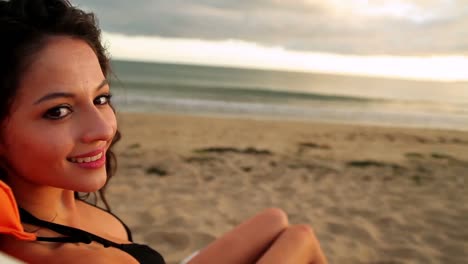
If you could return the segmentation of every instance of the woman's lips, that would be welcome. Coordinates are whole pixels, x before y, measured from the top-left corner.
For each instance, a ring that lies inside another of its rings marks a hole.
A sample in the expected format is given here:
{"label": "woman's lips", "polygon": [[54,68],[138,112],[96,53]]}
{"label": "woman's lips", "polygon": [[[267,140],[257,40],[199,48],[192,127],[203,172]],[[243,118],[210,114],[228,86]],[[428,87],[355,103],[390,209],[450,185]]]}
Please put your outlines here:
{"label": "woman's lips", "polygon": [[101,149],[69,158],[67,158],[68,161],[73,163],[79,166],[80,167],[90,169],[94,169],[101,168],[104,164],[105,166],[106,158],[105,151],[104,149]]}

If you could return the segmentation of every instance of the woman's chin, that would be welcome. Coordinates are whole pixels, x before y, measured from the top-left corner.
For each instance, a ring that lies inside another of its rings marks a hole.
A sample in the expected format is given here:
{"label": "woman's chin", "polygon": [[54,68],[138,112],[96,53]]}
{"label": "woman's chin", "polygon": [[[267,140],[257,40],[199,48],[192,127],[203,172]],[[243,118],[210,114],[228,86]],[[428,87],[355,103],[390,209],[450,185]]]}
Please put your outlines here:
{"label": "woman's chin", "polygon": [[98,191],[105,186],[107,178],[108,177],[98,177],[100,178],[95,178],[92,180],[90,179],[84,182],[82,182],[78,184],[73,188],[72,188],[74,191],[86,193],[96,192]]}

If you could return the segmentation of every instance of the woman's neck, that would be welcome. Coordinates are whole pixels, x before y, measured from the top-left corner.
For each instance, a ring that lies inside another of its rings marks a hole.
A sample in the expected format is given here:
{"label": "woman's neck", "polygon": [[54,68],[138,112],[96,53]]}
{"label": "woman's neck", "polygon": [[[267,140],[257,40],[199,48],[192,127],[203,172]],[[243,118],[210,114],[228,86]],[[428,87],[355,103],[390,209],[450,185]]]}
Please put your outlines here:
{"label": "woman's neck", "polygon": [[21,207],[35,216],[40,219],[66,225],[79,227],[79,220],[76,203],[76,200],[74,196],[74,191],[47,186],[40,186],[24,181],[16,181],[12,182],[8,182],[13,191],[16,200],[19,207]]}

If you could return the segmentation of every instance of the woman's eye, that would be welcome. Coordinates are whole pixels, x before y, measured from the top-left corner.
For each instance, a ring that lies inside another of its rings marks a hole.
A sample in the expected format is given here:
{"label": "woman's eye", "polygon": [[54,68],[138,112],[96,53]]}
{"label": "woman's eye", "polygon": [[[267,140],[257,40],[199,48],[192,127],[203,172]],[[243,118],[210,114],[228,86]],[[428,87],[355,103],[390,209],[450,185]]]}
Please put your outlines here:
{"label": "woman's eye", "polygon": [[69,115],[72,111],[70,107],[66,106],[60,106],[48,110],[44,115],[45,119],[46,118],[55,120],[63,118]]}
{"label": "woman's eye", "polygon": [[103,105],[108,104],[110,103],[111,95],[109,94],[104,94],[106,95],[101,95],[95,98],[94,100],[94,104],[99,105]]}

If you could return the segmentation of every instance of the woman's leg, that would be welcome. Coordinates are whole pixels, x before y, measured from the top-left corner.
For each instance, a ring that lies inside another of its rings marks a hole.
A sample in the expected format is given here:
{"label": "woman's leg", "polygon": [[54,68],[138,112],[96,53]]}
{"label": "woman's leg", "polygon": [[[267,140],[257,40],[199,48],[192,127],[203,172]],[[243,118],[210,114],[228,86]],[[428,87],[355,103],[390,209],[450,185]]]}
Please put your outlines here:
{"label": "woman's leg", "polygon": [[301,264],[326,264],[327,262],[313,231],[308,225],[296,225],[288,228],[278,237],[274,243],[260,259],[256,264],[284,264],[288,263]]}
{"label": "woman's leg", "polygon": [[189,264],[209,264],[213,263],[234,264],[249,264],[254,263],[264,254],[283,231],[287,229],[288,225],[288,220],[286,215],[281,209],[272,208],[265,210],[244,222],[209,245],[190,261]]}

